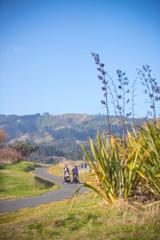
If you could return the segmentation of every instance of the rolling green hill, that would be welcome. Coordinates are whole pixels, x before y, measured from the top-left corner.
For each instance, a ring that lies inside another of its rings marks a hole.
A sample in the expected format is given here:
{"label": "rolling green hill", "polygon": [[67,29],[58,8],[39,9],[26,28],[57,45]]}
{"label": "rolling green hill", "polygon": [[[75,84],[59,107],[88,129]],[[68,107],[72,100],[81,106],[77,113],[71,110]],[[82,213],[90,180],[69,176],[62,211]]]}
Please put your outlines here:
{"label": "rolling green hill", "polygon": [[[85,143],[87,141],[88,137],[95,138],[97,130],[101,132],[102,131],[106,131],[107,125],[107,120],[105,115],[97,115],[77,114],[49,115],[47,112],[42,115],[38,114],[30,115],[19,116],[15,115],[0,115],[0,129],[4,129],[7,133],[7,143],[11,144],[16,141],[29,141],[30,143],[38,145],[39,147],[38,155],[34,153],[32,156],[32,159],[40,158],[40,156],[45,156],[47,161],[51,161],[51,156],[67,157],[72,159],[76,159],[82,157],[81,149],[78,143]],[[110,117],[112,124],[112,133],[118,135],[118,120],[114,117]],[[131,119],[126,119],[126,130],[131,128]],[[139,126],[143,121],[143,119],[136,119],[136,125]]]}

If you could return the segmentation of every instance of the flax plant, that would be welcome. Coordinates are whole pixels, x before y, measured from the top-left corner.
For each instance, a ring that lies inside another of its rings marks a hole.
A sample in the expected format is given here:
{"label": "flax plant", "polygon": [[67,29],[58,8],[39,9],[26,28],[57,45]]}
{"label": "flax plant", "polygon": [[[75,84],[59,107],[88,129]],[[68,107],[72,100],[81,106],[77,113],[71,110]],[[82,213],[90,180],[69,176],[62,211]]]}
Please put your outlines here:
{"label": "flax plant", "polygon": [[160,193],[160,121],[156,126],[152,123],[146,123],[144,127],[139,130],[141,134],[140,137],[139,142],[141,149],[141,156],[143,159],[143,164],[139,172],[140,176],[145,180],[148,187],[150,191],[154,194],[159,195]]}
{"label": "flax plant", "polygon": [[93,180],[85,183],[77,189],[77,193],[81,187],[85,186],[93,190],[103,198],[107,204],[112,204],[118,199],[126,200],[131,197],[135,196],[137,192],[137,187],[139,183],[145,184],[148,189],[148,191],[158,196],[160,195],[160,122],[155,127],[154,123],[148,123],[142,128],[137,131],[133,130],[133,133],[128,132],[125,139],[125,142],[121,142],[120,138],[115,137],[111,136],[110,142],[104,135],[97,134],[97,138],[96,142],[89,138],[89,152],[83,145],[81,146],[86,157],[86,160],[90,166],[91,170],[92,170]]}
{"label": "flax plant", "polygon": [[[124,72],[117,70],[118,82],[117,86],[112,79],[104,69],[104,64],[101,62],[98,54],[92,52],[92,55],[98,68],[97,69],[99,73],[98,77],[102,82],[102,91],[103,89],[105,99],[100,102],[105,105],[107,112],[108,131],[109,137],[102,134],[97,133],[96,142],[90,138],[88,142],[89,146],[89,151],[82,144],[81,146],[86,158],[86,160],[90,167],[93,176],[92,180],[85,183],[78,187],[75,194],[77,194],[81,187],[84,186],[94,191],[104,199],[107,204],[112,204],[118,199],[127,200],[127,199],[136,195],[137,187],[140,183],[144,184],[145,181],[148,190],[156,195],[160,195],[160,123],[155,124],[155,120],[157,120],[156,103],[160,100],[160,88],[155,79],[151,77],[151,69],[147,64],[144,68],[138,72],[144,86],[146,87],[145,92],[149,94],[151,108],[153,111],[153,115],[154,123],[146,123],[146,126],[141,128],[136,131],[134,129],[134,121],[135,113],[134,108],[135,104],[134,100],[135,96],[135,91],[136,79],[133,83],[132,92],[132,112],[127,113],[126,109],[130,101],[128,94],[130,93],[129,88],[129,80]],[[120,138],[112,136],[111,131],[109,112],[109,93],[114,107],[117,119],[121,119],[122,125],[122,133]],[[126,128],[125,118],[131,116],[132,114],[133,126],[132,133],[128,132],[126,133],[125,126]]]}
{"label": "flax plant", "polygon": [[[125,147],[125,155],[124,153],[124,149],[119,138],[116,138],[112,136],[110,141],[103,135],[101,136],[98,132],[97,136],[97,140],[96,144],[92,139],[89,139],[89,145],[91,154],[90,154],[82,144],[82,146],[86,159],[92,170],[92,175],[95,176],[94,180],[86,183],[82,185],[87,187],[93,190],[103,198],[107,204],[112,204],[118,199],[122,199],[126,200],[130,196],[131,196],[134,190],[138,183],[138,176],[137,172],[140,166],[138,157],[140,149],[137,142],[132,140],[132,136],[128,133],[129,140]],[[77,191],[82,187],[80,186]]]}

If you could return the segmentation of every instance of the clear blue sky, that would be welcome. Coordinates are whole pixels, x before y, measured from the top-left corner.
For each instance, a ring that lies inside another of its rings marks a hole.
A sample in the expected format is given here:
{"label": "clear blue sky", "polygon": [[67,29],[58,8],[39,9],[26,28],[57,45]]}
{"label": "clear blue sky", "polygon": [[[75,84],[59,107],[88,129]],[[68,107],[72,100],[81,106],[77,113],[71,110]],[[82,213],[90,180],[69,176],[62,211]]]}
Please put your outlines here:
{"label": "clear blue sky", "polygon": [[[103,113],[105,112],[100,103],[102,93],[100,89],[101,85],[97,78],[96,67],[90,55],[91,51],[98,52],[106,65],[107,70],[114,76],[116,69],[121,69],[128,73],[131,82],[136,75],[136,69],[146,63],[150,65],[157,80],[160,84],[160,0],[103,0],[42,0],[0,0],[0,84],[1,88],[0,99],[0,114],[17,114],[21,115],[28,114],[48,112],[52,114],[73,113]],[[141,90],[141,86],[138,82],[137,91],[137,116],[141,116],[145,115],[146,111],[144,104],[144,97]]]}

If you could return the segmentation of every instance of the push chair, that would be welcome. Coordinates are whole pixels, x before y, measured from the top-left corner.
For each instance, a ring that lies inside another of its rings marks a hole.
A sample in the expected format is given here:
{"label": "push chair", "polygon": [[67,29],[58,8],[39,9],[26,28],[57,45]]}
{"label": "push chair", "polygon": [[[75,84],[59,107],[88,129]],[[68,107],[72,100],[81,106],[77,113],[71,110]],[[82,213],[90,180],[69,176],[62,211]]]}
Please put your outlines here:
{"label": "push chair", "polygon": [[69,174],[67,172],[64,176],[64,184],[69,183],[71,183],[71,179]]}
{"label": "push chair", "polygon": [[73,173],[73,183],[77,183],[75,184],[80,183],[79,180],[78,174],[77,173]]}

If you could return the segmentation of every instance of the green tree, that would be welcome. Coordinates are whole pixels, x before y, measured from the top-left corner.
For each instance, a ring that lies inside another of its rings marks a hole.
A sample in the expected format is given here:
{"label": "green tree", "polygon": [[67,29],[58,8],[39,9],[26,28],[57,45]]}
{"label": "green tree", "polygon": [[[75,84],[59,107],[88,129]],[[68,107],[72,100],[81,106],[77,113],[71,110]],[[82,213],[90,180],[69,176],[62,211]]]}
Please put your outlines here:
{"label": "green tree", "polygon": [[38,149],[38,147],[31,144],[32,143],[26,142],[17,142],[12,145],[11,146],[11,147],[21,153],[22,156],[25,157],[29,156],[30,154]]}

